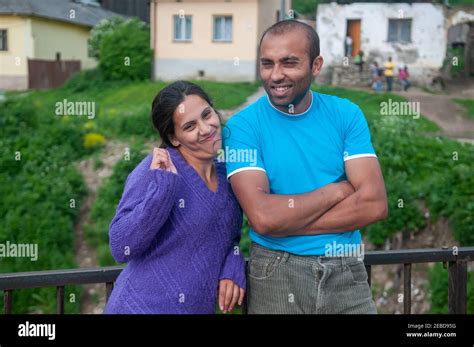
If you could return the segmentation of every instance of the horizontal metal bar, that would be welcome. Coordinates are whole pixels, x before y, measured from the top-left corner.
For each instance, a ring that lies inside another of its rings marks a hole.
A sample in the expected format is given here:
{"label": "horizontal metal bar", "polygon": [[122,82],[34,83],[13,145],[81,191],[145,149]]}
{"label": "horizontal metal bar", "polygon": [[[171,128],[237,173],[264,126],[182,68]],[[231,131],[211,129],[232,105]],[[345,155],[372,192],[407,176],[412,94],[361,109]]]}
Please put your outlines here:
{"label": "horizontal metal bar", "polygon": [[84,268],[68,269],[44,271],[9,273],[0,273],[0,290],[47,287],[54,287],[79,284],[88,284],[114,282],[125,266],[111,266],[113,267],[91,268]]}
{"label": "horizontal metal bar", "polygon": [[410,249],[385,251],[369,251],[365,253],[364,262],[367,265],[403,264],[408,263],[413,263],[446,262],[459,260],[474,261],[474,247],[458,247],[455,253],[452,248],[444,249],[440,248],[420,249],[416,249],[408,250]]}
{"label": "horizontal metal bar", "polygon": [[[97,268],[83,268],[42,271],[11,273],[0,273],[0,290],[6,290],[27,288],[52,287],[80,284],[85,284],[114,282],[125,266],[117,266]],[[369,251],[365,253],[364,260],[365,265],[405,264],[433,262],[449,262],[462,260],[467,262],[474,261],[474,247],[459,247],[455,253],[452,249],[443,249],[439,248],[425,249],[378,251]]]}

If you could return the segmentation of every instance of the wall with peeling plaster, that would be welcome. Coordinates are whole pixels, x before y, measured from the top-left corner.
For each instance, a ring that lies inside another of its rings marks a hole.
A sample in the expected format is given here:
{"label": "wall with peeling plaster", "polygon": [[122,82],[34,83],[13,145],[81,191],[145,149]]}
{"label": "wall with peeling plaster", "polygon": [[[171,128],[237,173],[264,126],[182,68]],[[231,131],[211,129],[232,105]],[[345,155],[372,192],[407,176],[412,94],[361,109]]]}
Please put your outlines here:
{"label": "wall with peeling plaster", "polygon": [[[380,64],[385,62],[388,57],[392,56],[397,69],[407,64],[413,80],[423,83],[429,83],[433,77],[437,75],[445,57],[447,41],[447,23],[442,5],[426,3],[416,3],[412,4],[402,3],[389,4],[385,3],[356,3],[345,5],[339,5],[335,3],[318,5],[317,12],[316,28],[320,38],[321,54],[325,61],[326,73],[331,72],[330,65],[342,65],[344,56],[344,41],[348,19],[361,19],[361,50],[365,53],[364,60],[369,62],[375,60]],[[412,18],[411,43],[397,43],[387,42],[389,20],[398,18]]]}

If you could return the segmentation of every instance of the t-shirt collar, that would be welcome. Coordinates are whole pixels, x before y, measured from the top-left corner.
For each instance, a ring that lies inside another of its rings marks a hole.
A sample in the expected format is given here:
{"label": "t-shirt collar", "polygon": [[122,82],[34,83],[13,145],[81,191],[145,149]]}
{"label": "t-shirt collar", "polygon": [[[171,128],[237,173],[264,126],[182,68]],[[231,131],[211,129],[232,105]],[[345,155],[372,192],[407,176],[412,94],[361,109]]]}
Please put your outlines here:
{"label": "t-shirt collar", "polygon": [[310,90],[311,97],[311,101],[310,104],[307,109],[303,112],[298,114],[293,114],[284,112],[275,107],[270,100],[268,93],[266,94],[266,98],[268,103],[273,109],[281,114],[282,114],[289,117],[297,117],[302,116],[309,112],[309,111],[312,107],[314,98],[313,96],[313,92]]}

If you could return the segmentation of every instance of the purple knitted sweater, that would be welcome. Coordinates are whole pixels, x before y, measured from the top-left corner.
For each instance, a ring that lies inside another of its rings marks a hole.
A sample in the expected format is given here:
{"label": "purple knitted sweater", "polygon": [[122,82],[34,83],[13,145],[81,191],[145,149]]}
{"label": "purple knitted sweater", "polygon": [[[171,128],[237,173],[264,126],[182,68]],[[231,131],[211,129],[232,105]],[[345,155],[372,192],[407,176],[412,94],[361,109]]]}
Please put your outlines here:
{"label": "purple knitted sweater", "polygon": [[220,279],[230,279],[245,289],[245,266],[243,258],[239,251],[240,231],[242,223],[242,212],[226,178],[225,164],[216,162],[216,169],[218,177],[218,189],[216,193],[212,192],[194,169],[184,159],[177,149],[169,148],[171,158],[177,169],[178,175],[160,169],[154,170],[149,169],[152,158],[151,153],[137,166],[127,179],[122,197],[110,226],[109,235],[111,251],[116,261],[129,263],[118,277],[104,313],[171,313],[208,314],[215,313],[217,301],[218,284]]}

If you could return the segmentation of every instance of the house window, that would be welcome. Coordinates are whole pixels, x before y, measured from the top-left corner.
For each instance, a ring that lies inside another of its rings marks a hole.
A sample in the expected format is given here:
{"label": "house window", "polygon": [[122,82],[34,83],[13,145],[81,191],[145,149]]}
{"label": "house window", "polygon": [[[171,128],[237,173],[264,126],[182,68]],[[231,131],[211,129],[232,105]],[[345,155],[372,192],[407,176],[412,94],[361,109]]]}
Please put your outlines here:
{"label": "house window", "polygon": [[213,41],[218,41],[231,42],[232,40],[232,16],[215,16],[214,19]]}
{"label": "house window", "polygon": [[388,38],[388,42],[411,42],[411,37],[412,19],[389,19]]}
{"label": "house window", "polygon": [[6,51],[8,50],[7,37],[7,30],[3,29],[0,29],[0,51]]}
{"label": "house window", "polygon": [[190,41],[192,38],[192,17],[190,16],[185,16],[175,15],[174,18],[174,40],[181,41]]}

